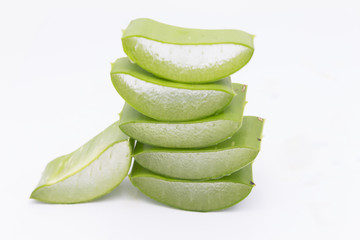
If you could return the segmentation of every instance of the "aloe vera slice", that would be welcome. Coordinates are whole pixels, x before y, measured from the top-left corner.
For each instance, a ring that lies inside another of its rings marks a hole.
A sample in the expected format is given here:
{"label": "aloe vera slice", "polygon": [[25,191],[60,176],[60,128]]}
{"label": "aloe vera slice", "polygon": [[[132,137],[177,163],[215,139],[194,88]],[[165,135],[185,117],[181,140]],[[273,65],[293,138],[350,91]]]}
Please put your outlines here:
{"label": "aloe vera slice", "polygon": [[138,112],[126,103],[121,113],[120,123],[120,127],[123,132],[129,136],[141,142],[156,146],[174,148],[198,148],[211,146],[223,141],[230,137],[241,127],[245,102],[247,85],[237,84],[233,84],[233,89],[237,94],[227,108],[221,113],[203,119],[183,122],[163,122],[152,119]]}
{"label": "aloe vera slice", "polygon": [[167,79],[179,82],[194,83],[202,83],[215,81],[230,75],[240,69],[248,63],[252,56],[254,51],[253,38],[254,36],[243,31],[226,29],[220,30],[193,29],[177,27],[165,24],[149,19],[142,18],[131,21],[123,34],[122,41],[124,51],[132,61],[136,62],[141,67],[157,76]]}
{"label": "aloe vera slice", "polygon": [[112,64],[111,77],[113,85],[120,95],[124,98],[126,102],[138,111],[147,116],[158,120],[171,121],[185,121],[203,118],[214,114],[224,109],[231,101],[235,94],[232,88],[230,77],[212,83],[204,84],[188,84],[172,82],[161,79],[145,71],[135,64],[131,63],[127,58],[119,58]]}
{"label": "aloe vera slice", "polygon": [[89,201],[102,196],[112,191],[115,187],[119,185],[126,176],[129,170],[131,162],[131,153],[132,147],[129,138],[119,128],[119,122],[117,121],[74,152],[57,158],[49,163],[43,173],[37,188],[31,193],[31,198],[41,201],[51,203],[77,203]]}
{"label": "aloe vera slice", "polygon": [[247,197],[251,191],[254,184],[252,177],[252,165],[250,164],[229,176],[218,179],[206,180],[188,180],[168,178],[154,173],[142,167],[136,162],[135,162],[131,173],[129,177],[133,185],[146,195],[153,199],[170,206],[186,210],[199,211],[212,211],[226,208],[234,205]]}
{"label": "aloe vera slice", "polygon": [[253,162],[260,150],[260,142],[262,137],[263,119],[251,116],[244,116],[241,128],[229,139],[214,146],[200,149],[181,149],[161,148],[137,142],[134,152],[135,159],[139,164],[153,172],[162,175],[174,178],[189,179],[205,179],[218,178],[232,173]]}

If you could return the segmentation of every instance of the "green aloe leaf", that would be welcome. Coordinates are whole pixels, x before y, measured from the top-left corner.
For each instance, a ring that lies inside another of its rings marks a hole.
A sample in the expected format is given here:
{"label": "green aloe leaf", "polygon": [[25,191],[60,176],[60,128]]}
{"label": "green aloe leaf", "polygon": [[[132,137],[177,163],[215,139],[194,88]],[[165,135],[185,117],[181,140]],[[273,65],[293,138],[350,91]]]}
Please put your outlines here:
{"label": "green aloe leaf", "polygon": [[180,148],[197,148],[206,147],[217,144],[232,136],[241,126],[243,117],[243,113],[246,102],[246,85],[238,84],[233,84],[233,88],[237,95],[233,99],[227,108],[221,113],[203,119],[190,121],[178,122],[163,122],[152,119],[138,112],[126,103],[121,113],[120,124],[121,130],[129,136],[141,142],[161,147]]}
{"label": "green aloe leaf", "polygon": [[250,116],[244,116],[241,128],[229,139],[217,145],[200,149],[181,149],[161,148],[137,142],[134,152],[135,159],[139,164],[155,173],[173,178],[190,179],[205,179],[218,178],[232,173],[253,162],[260,150],[260,143],[262,136],[262,132],[264,120],[261,118]]}
{"label": "green aloe leaf", "polygon": [[179,82],[194,83],[202,83],[215,81],[230,75],[240,69],[248,63],[254,53],[253,35],[247,33],[239,30],[232,30],[228,29],[218,30],[192,29],[177,27],[165,24],[149,19],[142,18],[133,20],[126,29],[123,34],[122,41],[124,51],[132,61],[136,62],[139,66],[156,75],[163,78]]}
{"label": "green aloe leaf", "polygon": [[186,210],[199,211],[212,211],[226,208],[234,205],[248,196],[254,185],[252,177],[252,165],[250,164],[229,176],[218,179],[208,180],[188,180],[168,178],[154,173],[140,166],[138,163],[135,162],[131,173],[129,177],[134,186],[135,186],[146,195],[153,199],[170,206]]}
{"label": "green aloe leaf", "polygon": [[235,94],[232,88],[230,77],[212,83],[204,84],[190,84],[178,83],[164,80],[157,77],[152,74],[145,71],[135,64],[131,63],[127,58],[119,58],[112,65],[111,76],[112,82],[115,88],[128,104],[143,114],[154,119],[166,121],[183,121],[199,119],[212,115],[224,109],[231,101]]}
{"label": "green aloe leaf", "polygon": [[117,121],[74,152],[57,158],[49,163],[43,173],[37,188],[31,193],[31,198],[41,201],[51,203],[77,203],[89,201],[102,196],[112,191],[115,187],[119,185],[126,176],[130,168],[131,160],[132,144],[129,139],[119,128],[119,121]]}

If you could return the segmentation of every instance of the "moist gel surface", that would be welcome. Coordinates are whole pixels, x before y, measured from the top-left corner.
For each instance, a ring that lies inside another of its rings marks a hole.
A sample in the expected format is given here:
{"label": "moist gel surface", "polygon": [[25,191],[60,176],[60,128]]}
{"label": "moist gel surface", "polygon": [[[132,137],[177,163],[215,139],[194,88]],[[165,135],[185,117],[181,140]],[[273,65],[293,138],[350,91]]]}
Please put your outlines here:
{"label": "moist gel surface", "polygon": [[230,75],[245,66],[250,60],[254,52],[253,39],[254,36],[245,32],[238,30],[223,29],[219,30],[195,29],[183,28],[165,24],[149,19],[136,19],[131,22],[124,32],[122,39],[123,47],[125,52],[131,60],[143,68],[157,76],[170,80],[178,82],[193,83],[201,83],[212,82]]}
{"label": "moist gel surface", "polygon": [[159,78],[148,72],[142,69],[137,65],[131,62],[126,58],[119,58],[112,65],[111,76],[112,82],[116,90],[125,100],[132,107],[143,114],[151,118],[162,121],[186,121],[204,118],[222,111],[231,101],[235,94],[229,77],[224,78],[212,83],[202,84],[188,84],[172,82]]}

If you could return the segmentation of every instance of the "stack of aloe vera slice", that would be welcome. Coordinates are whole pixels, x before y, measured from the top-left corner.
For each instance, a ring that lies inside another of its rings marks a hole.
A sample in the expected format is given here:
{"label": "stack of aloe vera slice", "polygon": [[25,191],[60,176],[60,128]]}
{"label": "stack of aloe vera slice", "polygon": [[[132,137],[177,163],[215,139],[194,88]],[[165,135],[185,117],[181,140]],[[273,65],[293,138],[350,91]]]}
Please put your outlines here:
{"label": "stack of aloe vera slice", "polygon": [[263,119],[258,117],[243,116],[246,99],[247,85],[231,83],[230,75],[246,65],[253,53],[253,35],[237,30],[211,30],[189,29],[171,26],[148,19],[138,19],[131,22],[124,32],[122,40],[124,50],[129,58],[120,58],[112,64],[111,77],[114,87],[126,102],[120,115],[120,129],[126,134],[137,141],[133,154],[135,161],[129,177],[132,183],[148,196],[160,202],[181,209],[199,211],[212,211],[232,206],[246,197],[254,185],[252,175],[252,164],[260,149],[260,142],[262,137]]}
{"label": "stack of aloe vera slice", "polygon": [[117,59],[111,66],[111,80],[116,90],[126,102],[120,115],[120,119],[74,152],[57,158],[48,164],[37,187],[32,193],[31,198],[50,203],[74,203],[85,202],[105,195],[121,183],[128,173],[133,158],[133,166],[129,177],[132,183],[148,196],[160,202],[181,209],[197,211],[212,211],[232,206],[247,197],[254,185],[252,173],[252,164],[259,152],[264,121],[261,117],[243,116],[246,100],[247,85],[232,83],[230,76],[248,63],[254,51],[252,34],[237,30],[212,30],[190,29],[171,26],[148,19],[136,19],[131,22],[124,32],[122,39],[123,48],[128,57]]}

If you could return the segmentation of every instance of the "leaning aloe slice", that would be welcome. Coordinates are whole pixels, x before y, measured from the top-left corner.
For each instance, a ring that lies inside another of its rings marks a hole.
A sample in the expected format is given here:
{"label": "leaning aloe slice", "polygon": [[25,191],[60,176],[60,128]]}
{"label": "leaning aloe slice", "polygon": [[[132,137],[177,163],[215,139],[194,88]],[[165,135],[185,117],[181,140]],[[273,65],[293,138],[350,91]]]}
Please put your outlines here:
{"label": "leaning aloe slice", "polygon": [[221,177],[232,173],[253,162],[260,150],[260,142],[262,137],[263,119],[258,117],[244,116],[241,128],[229,139],[217,145],[200,149],[179,149],[161,148],[137,142],[134,152],[135,160],[144,167],[158,174],[174,178],[189,179],[208,179]]}
{"label": "leaning aloe slice", "polygon": [[194,29],[184,28],[172,26],[149,19],[142,18],[131,21],[129,25],[123,33],[122,41],[124,51],[132,61],[136,62],[141,67],[154,74],[163,78],[179,82],[196,83],[212,82],[232,74],[240,69],[248,63],[254,53],[253,35],[247,33],[239,30],[216,30]]}
{"label": "leaning aloe slice", "polygon": [[252,168],[251,164],[228,176],[218,179],[202,181],[196,180],[188,180],[168,178],[154,173],[147,170],[135,162],[131,173],[129,177],[134,186],[135,186],[147,196],[170,206],[186,210],[201,211],[213,211],[229,207],[239,202],[248,196],[251,191],[254,184],[252,177]]}
{"label": "leaning aloe slice", "polygon": [[187,84],[168,81],[158,78],[142,69],[137,65],[132,63],[126,58],[121,58],[112,63],[111,77],[113,85],[120,95],[124,98],[126,102],[138,111],[147,116],[158,120],[171,121],[185,121],[203,118],[214,114],[224,109],[231,101],[234,95],[234,92],[231,85],[230,77],[212,83],[204,84]]}
{"label": "leaning aloe slice", "polygon": [[117,121],[91,140],[75,151],[67,155],[62,156],[50,162],[47,166],[37,187],[31,194],[31,198],[44,202],[55,203],[77,203],[89,201],[102,196],[112,191],[118,185],[119,185],[126,176],[129,170],[131,162],[131,144],[128,136],[121,132],[119,128],[119,122]]}
{"label": "leaning aloe slice", "polygon": [[211,146],[223,141],[232,136],[240,127],[242,122],[244,106],[245,106],[246,85],[237,84],[233,84],[233,88],[237,94],[227,108],[221,113],[203,119],[183,122],[161,122],[150,118],[138,112],[126,103],[121,113],[120,126],[121,130],[129,136],[141,142],[156,146],[176,148],[197,148]]}

